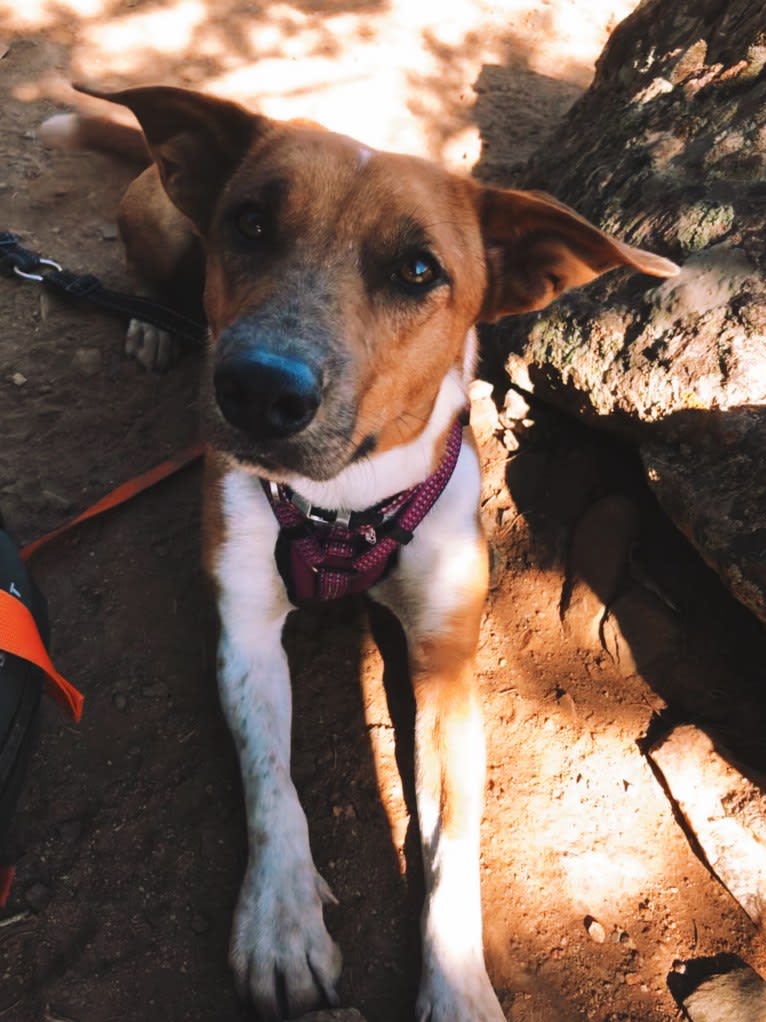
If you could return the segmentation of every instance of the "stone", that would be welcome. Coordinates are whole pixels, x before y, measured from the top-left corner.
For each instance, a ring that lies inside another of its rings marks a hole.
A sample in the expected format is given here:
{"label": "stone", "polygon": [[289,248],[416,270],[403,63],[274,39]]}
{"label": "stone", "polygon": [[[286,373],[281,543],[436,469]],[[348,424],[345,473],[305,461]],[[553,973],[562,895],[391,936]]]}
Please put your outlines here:
{"label": "stone", "polygon": [[612,494],[597,501],[585,512],[573,530],[567,566],[568,572],[567,584],[562,602],[563,622],[565,631],[586,645],[603,642],[603,628],[608,609],[621,591],[625,589],[629,574],[630,550],[638,538],[639,516],[637,506],[625,496]]}
{"label": "stone", "polygon": [[32,911],[38,913],[44,909],[49,903],[51,896],[51,891],[47,886],[40,882],[34,882],[24,891],[24,899],[26,903]]}
{"label": "stone", "polygon": [[760,976],[747,965],[727,973],[714,976],[702,982],[695,991],[683,1000],[683,1006],[691,1022],[764,1022],[766,1018],[766,984]]}
{"label": "stone", "polygon": [[475,434],[480,437],[489,437],[497,427],[498,421],[498,412],[492,397],[493,385],[486,380],[478,379],[472,382],[469,388],[470,410],[470,421]]}
{"label": "stone", "polygon": [[101,350],[94,348],[78,348],[74,353],[72,360],[74,367],[84,375],[89,376],[95,375],[101,371],[102,365],[102,359]]}
{"label": "stone", "polygon": [[591,916],[587,916],[584,922],[586,930],[590,939],[596,943],[601,944],[605,943],[606,939],[606,932],[604,926],[597,920]]}
{"label": "stone", "polygon": [[64,842],[71,843],[76,843],[80,838],[82,831],[82,821],[79,819],[69,819],[58,824],[58,832]]}
{"label": "stone", "polygon": [[505,395],[503,408],[500,414],[500,420],[502,425],[510,427],[512,423],[520,422],[526,419],[530,412],[530,406],[527,398],[519,390],[509,389]]}
{"label": "stone", "polygon": [[715,746],[710,736],[692,725],[681,725],[652,747],[648,755],[664,778],[668,790],[705,857],[711,869],[756,925],[764,926],[766,902],[766,793],[755,783],[742,775]]}
{"label": "stone", "polygon": [[194,933],[200,935],[206,933],[210,928],[210,923],[207,917],[202,912],[194,912],[190,921],[190,927]]}
{"label": "stone", "polygon": [[540,313],[509,318],[485,333],[485,349],[505,366],[513,386],[558,405],[589,423],[629,438],[641,454],[649,483],[666,511],[742,603],[766,622],[766,480],[761,466],[766,434],[766,243],[762,227],[766,211],[766,80],[761,73],[766,63],[761,5],[745,0],[710,6],[691,0],[646,0],[615,29],[600,59],[593,84],[552,137],[513,178],[496,183],[548,190],[613,235],[681,263],[681,274],[662,283],[635,273],[613,272],[564,297]]}
{"label": "stone", "polygon": [[489,381],[481,379],[474,379],[471,383],[468,389],[469,400],[474,401],[492,397],[493,389],[493,384]]}

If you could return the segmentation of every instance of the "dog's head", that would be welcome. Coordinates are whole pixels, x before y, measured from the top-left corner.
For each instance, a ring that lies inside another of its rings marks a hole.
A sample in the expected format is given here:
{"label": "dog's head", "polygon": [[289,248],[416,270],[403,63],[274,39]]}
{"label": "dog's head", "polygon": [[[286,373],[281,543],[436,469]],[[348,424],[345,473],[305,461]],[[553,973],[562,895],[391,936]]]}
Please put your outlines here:
{"label": "dog's head", "polygon": [[370,150],[355,141],[301,122],[281,123],[253,114],[233,103],[174,88],[151,87],[98,96],[128,106],[139,119],[168,196],[202,236],[207,252],[205,302],[211,337],[212,388],[217,406],[210,425],[214,443],[267,475],[297,474],[327,480],[359,457],[407,442],[424,429],[445,376],[453,369],[465,378],[465,340],[475,322],[542,308],[561,293],[619,265],[664,277],[677,272],[673,263],[608,237],[568,208],[543,194],[486,188],[422,160]]}

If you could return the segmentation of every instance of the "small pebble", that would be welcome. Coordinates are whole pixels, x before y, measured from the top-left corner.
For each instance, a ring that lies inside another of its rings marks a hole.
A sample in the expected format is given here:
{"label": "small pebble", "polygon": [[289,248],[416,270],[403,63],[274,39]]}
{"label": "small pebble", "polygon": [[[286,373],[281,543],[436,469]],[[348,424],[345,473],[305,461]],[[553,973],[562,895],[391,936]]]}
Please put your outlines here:
{"label": "small pebble", "polygon": [[508,429],[503,432],[503,446],[510,452],[516,452],[519,448],[520,444],[518,439],[513,431]]}
{"label": "small pebble", "polygon": [[50,891],[45,885],[39,882],[35,882],[28,887],[24,894],[24,899],[26,903],[32,911],[38,912],[45,908],[50,900]]}
{"label": "small pebble", "polygon": [[202,934],[208,931],[210,927],[210,924],[207,918],[201,913],[197,912],[191,917],[190,926],[193,932],[198,934]]}
{"label": "small pebble", "polygon": [[575,702],[572,696],[564,691],[558,699],[558,705],[564,715],[570,718],[573,718],[577,716],[577,712]]}
{"label": "small pebble", "polygon": [[27,377],[20,372],[15,372],[11,377],[11,382],[16,386],[20,387],[27,383]]}
{"label": "small pebble", "polygon": [[585,927],[589,936],[595,943],[602,944],[606,941],[606,932],[604,926],[592,916],[586,916],[584,922]]}
{"label": "small pebble", "polygon": [[82,831],[82,821],[77,819],[72,819],[61,822],[58,826],[58,831],[62,839],[68,843],[74,843],[80,838]]}
{"label": "small pebble", "polygon": [[142,694],[147,697],[152,698],[163,698],[167,697],[169,689],[166,683],[158,681],[154,683],[142,686]]}
{"label": "small pebble", "polygon": [[530,407],[526,399],[517,391],[513,389],[509,389],[506,393],[503,406],[502,417],[507,420],[512,421],[520,421],[527,418],[530,411]]}
{"label": "small pebble", "polygon": [[469,399],[473,401],[491,397],[493,392],[493,385],[488,381],[480,379],[476,379],[469,385]]}
{"label": "small pebble", "polygon": [[74,353],[72,360],[73,367],[85,375],[88,376],[97,374],[102,369],[102,358],[100,350],[95,348],[78,348]]}

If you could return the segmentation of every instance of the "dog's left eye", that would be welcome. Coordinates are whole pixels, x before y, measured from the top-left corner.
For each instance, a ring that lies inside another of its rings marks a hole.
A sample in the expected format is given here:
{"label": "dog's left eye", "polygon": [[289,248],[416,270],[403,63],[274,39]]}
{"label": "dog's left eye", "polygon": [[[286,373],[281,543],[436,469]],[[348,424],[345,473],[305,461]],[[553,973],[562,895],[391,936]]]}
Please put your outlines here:
{"label": "dog's left eye", "polygon": [[244,206],[235,215],[235,225],[239,233],[245,238],[252,241],[261,240],[264,236],[266,229],[266,219],[263,210],[256,206]]}
{"label": "dog's left eye", "polygon": [[419,252],[409,257],[398,266],[393,275],[393,279],[397,282],[404,285],[408,290],[416,291],[428,288],[438,282],[444,276],[438,261],[428,252]]}

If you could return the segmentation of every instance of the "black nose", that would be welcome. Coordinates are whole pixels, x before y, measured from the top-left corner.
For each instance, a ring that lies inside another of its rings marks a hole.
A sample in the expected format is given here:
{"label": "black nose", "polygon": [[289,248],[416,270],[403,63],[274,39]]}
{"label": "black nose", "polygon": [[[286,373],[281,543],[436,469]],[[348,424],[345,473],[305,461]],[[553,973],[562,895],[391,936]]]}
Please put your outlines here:
{"label": "black nose", "polygon": [[247,433],[254,439],[263,439],[283,437],[296,433],[305,428],[313,418],[321,402],[321,379],[315,370],[304,361],[268,351],[250,351],[226,357],[215,367],[214,384],[217,403],[223,415],[231,424]]}

